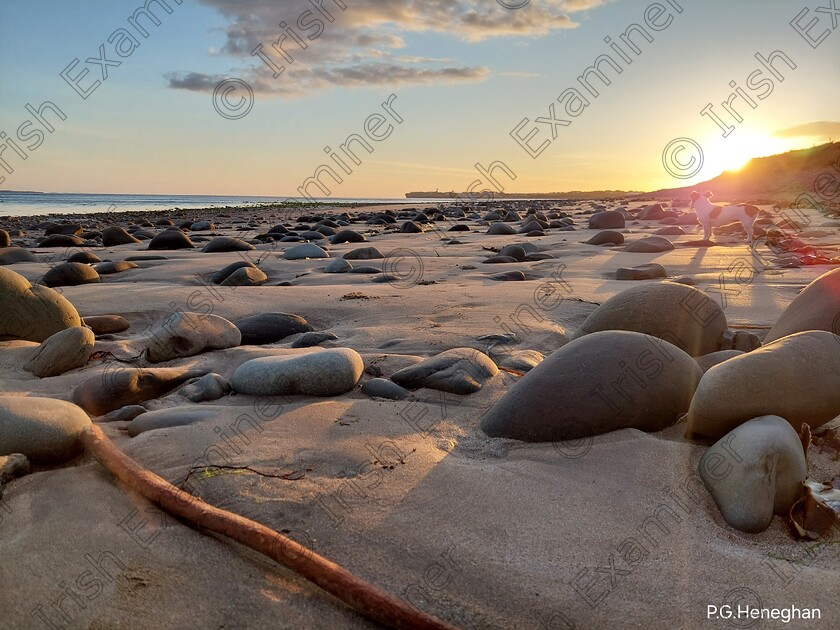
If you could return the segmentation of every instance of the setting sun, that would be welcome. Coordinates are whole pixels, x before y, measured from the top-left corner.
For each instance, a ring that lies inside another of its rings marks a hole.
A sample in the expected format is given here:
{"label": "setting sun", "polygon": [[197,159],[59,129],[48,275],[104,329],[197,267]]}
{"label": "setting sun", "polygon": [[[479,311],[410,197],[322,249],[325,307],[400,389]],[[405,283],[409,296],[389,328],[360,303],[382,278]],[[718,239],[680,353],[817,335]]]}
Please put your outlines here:
{"label": "setting sun", "polygon": [[745,130],[738,130],[727,138],[723,138],[718,134],[709,137],[704,143],[706,166],[703,173],[711,177],[726,171],[737,171],[741,169],[753,158],[762,157],[786,152],[793,149],[802,148],[801,138],[781,138],[773,137],[768,133],[750,133]]}

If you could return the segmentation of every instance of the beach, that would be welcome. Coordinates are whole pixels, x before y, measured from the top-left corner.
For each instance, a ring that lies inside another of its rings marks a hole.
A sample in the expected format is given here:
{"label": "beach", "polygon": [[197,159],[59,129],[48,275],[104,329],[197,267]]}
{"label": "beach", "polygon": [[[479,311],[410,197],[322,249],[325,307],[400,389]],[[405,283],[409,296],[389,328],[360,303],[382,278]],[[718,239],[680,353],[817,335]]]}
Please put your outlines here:
{"label": "beach", "polygon": [[[724,618],[726,607],[821,610],[821,619],[796,619],[798,628],[825,627],[836,617],[837,545],[794,540],[780,515],[761,533],[745,533],[728,525],[697,471],[712,441],[685,438],[685,420],[652,432],[630,427],[566,441],[532,442],[488,436],[480,421],[540,359],[564,347],[598,306],[631,287],[675,282],[704,292],[722,311],[736,344],[759,344],[804,287],[837,266],[807,263],[838,254],[840,222],[808,208],[796,234],[798,246],[784,255],[760,245],[752,251],[737,231],[716,233],[716,246],[697,246],[703,228],[695,223],[639,218],[648,201],[572,201],[400,204],[328,209],[217,209],[3,219],[12,245],[31,252],[34,260],[3,265],[34,284],[76,252],[88,252],[103,261],[134,263],[95,281],[55,287],[83,319],[114,314],[129,322],[125,331],[96,334],[91,360],[61,374],[41,378],[23,369],[40,345],[23,339],[0,341],[0,389],[4,395],[78,401],[77,389],[117,371],[174,368],[218,375],[235,386],[215,399],[194,402],[184,395],[184,380],[143,401],[136,419],[102,422],[104,414],[87,413],[130,458],[208,503],[265,524],[425,612],[462,628],[743,627],[755,619]],[[33,472],[5,484],[0,502],[0,602],[5,628],[159,628],[366,628],[375,626],[310,583],[240,545],[186,526],[123,486],[84,452],[56,465],[34,464]],[[274,342],[221,346],[219,334],[196,353],[152,362],[144,351],[173,312],[236,322],[264,313],[296,314],[309,325]],[[266,357],[304,357],[343,348],[356,351],[364,370],[344,393],[323,395],[334,376],[321,372],[310,386],[323,394],[254,395],[257,379],[234,375],[245,362]],[[477,350],[501,369],[473,374],[479,386],[468,394],[402,383],[410,392],[402,401],[366,394],[361,387],[458,347]],[[810,478],[827,481],[837,473],[836,418],[815,429],[809,456]],[[588,244],[602,229],[589,227],[594,214],[618,210],[625,219],[618,245]],[[300,237],[326,219],[365,238],[359,243]],[[149,242],[169,226],[159,220],[171,219],[195,247],[149,250]],[[79,244],[42,247],[44,232],[53,224],[78,225]],[[213,283],[210,276],[234,262],[262,271],[233,286]],[[101,233],[110,224],[141,235],[137,242],[103,247]],[[616,280],[616,270],[661,264],[666,274],[637,280]],[[250,243],[253,250],[205,252],[201,248],[219,235]],[[351,251],[371,247],[379,252],[348,260],[356,271],[325,273],[324,268]],[[630,243],[656,236],[674,245],[655,252],[625,251]],[[523,260],[484,262],[511,244],[528,244]],[[287,256],[308,241],[326,251],[327,258]],[[265,239],[276,224],[299,236],[300,240]],[[546,227],[517,234],[537,212],[546,217]],[[580,378],[598,379],[599,356],[593,356]],[[294,344],[312,333],[326,333],[309,347]],[[389,211],[395,222],[368,222]],[[488,234],[499,223],[513,233]],[[759,206],[777,220],[778,208]]]}

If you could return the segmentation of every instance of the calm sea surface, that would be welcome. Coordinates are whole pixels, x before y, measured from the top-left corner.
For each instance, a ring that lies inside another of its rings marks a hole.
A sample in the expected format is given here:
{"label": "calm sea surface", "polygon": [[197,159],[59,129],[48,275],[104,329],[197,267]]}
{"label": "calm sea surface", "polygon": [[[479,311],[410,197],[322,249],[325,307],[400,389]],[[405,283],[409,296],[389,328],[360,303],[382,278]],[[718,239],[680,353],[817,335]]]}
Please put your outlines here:
{"label": "calm sea surface", "polygon": [[[166,195],[85,194],[77,193],[37,193],[0,191],[0,216],[24,216],[54,214],[75,214],[105,212],[138,211],[158,211],[179,208],[185,209],[210,207],[241,206],[300,201],[305,202],[304,198],[245,196]],[[372,199],[316,198],[315,201],[333,204],[346,203],[440,203],[444,200],[424,199]]]}

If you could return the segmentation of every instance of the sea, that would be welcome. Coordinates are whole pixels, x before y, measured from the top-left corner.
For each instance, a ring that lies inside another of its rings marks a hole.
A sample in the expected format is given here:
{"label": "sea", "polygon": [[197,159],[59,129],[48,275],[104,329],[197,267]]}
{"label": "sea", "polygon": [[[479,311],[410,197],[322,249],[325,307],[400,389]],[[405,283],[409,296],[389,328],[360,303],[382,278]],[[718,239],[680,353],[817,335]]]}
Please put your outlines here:
{"label": "sea", "polygon": [[[257,206],[275,203],[310,203],[314,200],[297,197],[184,195],[146,195],[23,192],[15,191],[0,191],[0,216],[30,216],[60,214],[84,214],[110,212],[163,211],[167,210],[235,206]],[[398,204],[443,203],[444,199],[368,198],[314,198],[315,202],[335,205],[352,203],[367,204]]]}

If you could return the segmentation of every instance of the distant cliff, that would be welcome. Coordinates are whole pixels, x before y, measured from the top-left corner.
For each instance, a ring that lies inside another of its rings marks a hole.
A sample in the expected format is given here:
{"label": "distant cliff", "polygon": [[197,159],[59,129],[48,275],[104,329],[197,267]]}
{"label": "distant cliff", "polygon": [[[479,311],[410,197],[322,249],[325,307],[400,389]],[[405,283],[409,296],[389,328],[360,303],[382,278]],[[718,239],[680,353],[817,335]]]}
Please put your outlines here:
{"label": "distant cliff", "polygon": [[753,159],[738,171],[728,171],[708,181],[678,188],[664,189],[648,193],[645,197],[668,200],[687,198],[692,190],[703,192],[710,191],[714,193],[714,200],[762,203],[773,203],[790,202],[803,193],[810,195],[821,203],[830,205],[840,201],[840,141],[776,155]]}

